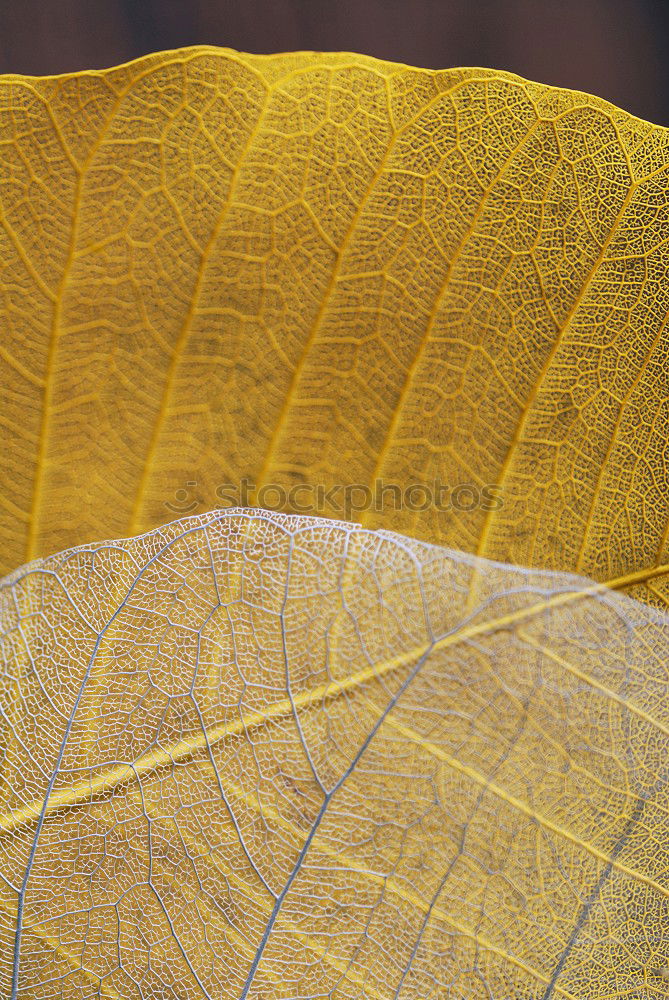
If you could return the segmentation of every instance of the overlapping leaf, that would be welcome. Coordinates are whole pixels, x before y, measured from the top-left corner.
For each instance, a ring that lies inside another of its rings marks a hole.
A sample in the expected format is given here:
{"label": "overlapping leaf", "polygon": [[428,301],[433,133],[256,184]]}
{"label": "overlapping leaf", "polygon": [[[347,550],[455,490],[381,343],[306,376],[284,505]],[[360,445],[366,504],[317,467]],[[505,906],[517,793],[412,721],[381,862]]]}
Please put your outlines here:
{"label": "overlapping leaf", "polygon": [[[20,998],[359,998],[647,998],[665,996],[669,948],[669,707],[669,621],[666,615],[582,578],[487,563],[444,549],[335,521],[231,511],[187,519],[133,540],[90,546],[36,562],[7,580],[1,592],[3,681],[0,691],[3,754],[0,782],[0,992]],[[468,609],[474,574],[480,588],[477,606]]]}
{"label": "overlapping leaf", "polygon": [[[153,56],[114,70],[47,79],[0,78],[0,370],[4,486],[0,514],[3,567],[83,543],[13,573],[0,591],[0,991],[14,1000],[268,998],[647,998],[666,995],[669,978],[667,618],[664,614],[668,553],[667,198],[668,133],[597,100],[486,70],[422,71],[345,53],[260,57],[197,47]],[[256,486],[323,488],[307,495],[325,513],[339,513],[333,488],[389,486],[496,488],[502,506],[368,505],[355,516],[507,564],[337,522],[241,512],[195,518],[126,541],[98,543],[170,521],[180,503],[211,507],[244,478]],[[645,605],[590,580],[553,571],[574,569],[643,599]]]}
{"label": "overlapping leaf", "polygon": [[[594,99],[486,70],[423,71],[346,53],[250,56],[210,47],[154,55],[111,71],[44,79],[9,77],[0,81],[0,277],[2,288],[2,445],[7,481],[2,498],[2,551],[5,569],[74,544],[134,533],[173,519],[175,494],[207,508],[220,504],[221,488],[246,476],[254,485],[421,483],[495,485],[502,491],[502,509],[368,510],[359,516],[368,526],[386,526],[496,559],[586,573],[602,581],[668,559],[667,366],[667,132]],[[638,595],[659,602],[665,590],[659,585]],[[337,514],[337,504],[327,499],[321,512]]]}

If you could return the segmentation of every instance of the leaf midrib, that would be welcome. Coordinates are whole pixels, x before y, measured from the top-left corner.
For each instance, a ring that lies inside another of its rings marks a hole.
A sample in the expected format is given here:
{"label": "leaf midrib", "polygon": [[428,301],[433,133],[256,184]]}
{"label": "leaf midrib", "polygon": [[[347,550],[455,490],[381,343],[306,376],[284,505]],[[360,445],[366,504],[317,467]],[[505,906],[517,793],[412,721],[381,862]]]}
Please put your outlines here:
{"label": "leaf midrib", "polygon": [[[361,688],[368,681],[377,680],[414,662],[423,656],[515,626],[544,612],[613,590],[620,590],[669,573],[669,564],[627,574],[606,583],[595,583],[582,589],[567,591],[484,622],[466,625],[435,640],[426,642],[386,661],[372,664],[341,680],[332,680],[276,702],[266,709],[241,715],[234,722],[220,724],[197,735],[179,740],[168,748],[160,748],[144,754],[135,762],[120,763],[96,776],[52,793],[46,806],[45,815],[49,816],[62,810],[90,802],[93,798],[110,794],[120,787],[160,769],[184,762],[220,743],[229,737],[243,736],[251,730],[293,714],[295,709],[337,698],[347,692]],[[45,807],[43,798],[0,815],[0,832],[12,832],[24,825],[36,821]],[[610,698],[614,698],[632,712],[668,736],[669,728],[649,713],[619,696],[579,669],[578,677]],[[542,646],[537,647],[571,672],[578,670]]]}

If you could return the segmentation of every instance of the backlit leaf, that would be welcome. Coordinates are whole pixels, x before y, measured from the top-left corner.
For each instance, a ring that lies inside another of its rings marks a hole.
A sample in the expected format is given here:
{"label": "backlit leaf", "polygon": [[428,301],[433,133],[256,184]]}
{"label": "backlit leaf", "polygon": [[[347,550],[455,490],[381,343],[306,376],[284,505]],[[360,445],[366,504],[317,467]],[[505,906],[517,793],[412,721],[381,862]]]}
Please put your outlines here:
{"label": "backlit leaf", "polygon": [[[0,992],[13,1000],[192,1000],[196,998],[439,1000],[638,1000],[666,996],[669,979],[668,618],[662,608],[669,593],[667,267],[669,133],[595,99],[488,70],[425,71],[345,53],[260,56],[198,47],[155,55],[112,70],[52,78],[0,77],[0,370],[3,473],[0,520],[3,572],[39,556],[0,586]],[[353,523],[257,512],[203,514],[160,528],[177,514],[219,506],[245,481],[251,502],[267,506],[268,486],[287,508],[358,519]],[[379,485],[402,490],[402,504],[374,502]],[[474,502],[434,503],[459,484]],[[407,489],[431,489],[429,503],[407,503]]]}
{"label": "backlit leaf", "polygon": [[[4,569],[74,544],[138,533],[186,512],[219,506],[227,483],[341,485],[466,483],[500,490],[501,509],[367,509],[350,517],[504,561],[585,573],[601,581],[668,560],[668,541],[667,264],[669,132],[593,98],[482,69],[426,71],[346,53],[251,56],[210,47],[157,54],[113,70],[42,79],[6,77],[0,81],[0,269],[2,288],[2,451],[7,474],[0,525]],[[340,498],[327,498],[310,511],[341,514]],[[664,591],[659,582],[637,596],[659,603]]]}
{"label": "backlit leaf", "polygon": [[[3,753],[0,785],[0,987],[3,996],[27,998],[365,998],[492,998],[647,998],[665,996],[669,949],[669,617],[642,603],[579,576],[518,569],[343,522],[266,513],[231,512],[193,517],[132,540],[89,546],[36,562],[9,578],[0,592],[4,685],[0,687]],[[468,608],[474,573],[481,582],[477,605]]]}

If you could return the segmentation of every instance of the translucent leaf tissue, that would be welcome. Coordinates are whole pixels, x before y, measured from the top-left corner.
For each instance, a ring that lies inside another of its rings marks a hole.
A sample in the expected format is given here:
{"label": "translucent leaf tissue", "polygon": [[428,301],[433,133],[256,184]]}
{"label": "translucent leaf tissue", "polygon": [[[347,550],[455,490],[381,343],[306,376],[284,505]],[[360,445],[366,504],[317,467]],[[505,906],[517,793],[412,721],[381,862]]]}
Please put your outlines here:
{"label": "translucent leaf tissue", "polygon": [[[593,98],[485,69],[426,71],[349,53],[246,54],[200,46],[151,56],[114,69],[46,78],[0,77],[0,452],[2,456],[0,624],[0,996],[13,1000],[558,1000],[653,1000],[669,991],[669,429],[668,328],[669,132]],[[243,482],[250,505],[217,508]]]}

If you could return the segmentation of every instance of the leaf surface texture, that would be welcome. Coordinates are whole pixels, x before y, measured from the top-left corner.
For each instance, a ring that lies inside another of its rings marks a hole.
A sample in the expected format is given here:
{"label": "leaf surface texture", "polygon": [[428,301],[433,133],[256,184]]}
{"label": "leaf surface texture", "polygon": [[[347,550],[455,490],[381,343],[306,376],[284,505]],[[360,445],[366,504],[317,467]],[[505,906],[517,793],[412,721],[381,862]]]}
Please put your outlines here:
{"label": "leaf surface texture", "polygon": [[[5,996],[74,998],[215,997],[589,998],[664,996],[669,951],[669,795],[667,790],[669,622],[665,613],[581,577],[504,566],[399,536],[325,519],[233,511],[188,518],[138,538],[81,548],[34,562],[7,579],[0,591],[2,638],[0,817],[0,989]],[[474,575],[479,579],[478,602],[468,607]]]}
{"label": "leaf surface texture", "polygon": [[[37,556],[96,539],[137,533],[173,519],[165,504],[187,489],[204,509],[220,506],[220,488],[245,476],[258,487],[268,484],[472,483],[501,489],[501,510],[368,511],[359,519],[492,558],[609,579],[668,560],[667,130],[638,120],[594,97],[547,87],[491,70],[424,71],[343,52],[253,56],[205,47],[158,54],[112,70],[41,79],[5,76],[0,82],[0,263],[3,289],[0,376],[6,394],[1,433],[7,479],[0,521],[5,572]],[[660,604],[666,593],[661,581],[637,595]]]}

